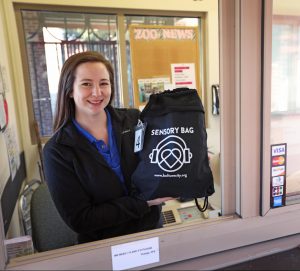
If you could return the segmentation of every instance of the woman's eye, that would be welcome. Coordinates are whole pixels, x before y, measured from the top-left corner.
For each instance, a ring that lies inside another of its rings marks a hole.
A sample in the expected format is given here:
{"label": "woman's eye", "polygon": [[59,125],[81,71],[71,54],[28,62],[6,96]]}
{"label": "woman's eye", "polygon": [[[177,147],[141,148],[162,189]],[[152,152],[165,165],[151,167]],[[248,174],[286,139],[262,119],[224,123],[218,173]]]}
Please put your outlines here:
{"label": "woman's eye", "polygon": [[99,86],[105,87],[110,85],[110,83],[108,82],[103,82],[99,84],[101,85]]}
{"label": "woman's eye", "polygon": [[88,82],[84,82],[83,84],[82,82],[82,86],[88,87],[92,86],[92,84]]}

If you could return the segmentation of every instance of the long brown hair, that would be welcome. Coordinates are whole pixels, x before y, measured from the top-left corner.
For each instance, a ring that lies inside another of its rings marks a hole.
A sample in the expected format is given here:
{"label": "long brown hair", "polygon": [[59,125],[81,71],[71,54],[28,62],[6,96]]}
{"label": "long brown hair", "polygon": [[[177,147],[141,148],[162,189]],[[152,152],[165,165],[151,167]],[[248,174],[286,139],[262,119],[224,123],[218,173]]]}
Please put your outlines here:
{"label": "long brown hair", "polygon": [[75,118],[75,107],[74,100],[69,96],[73,90],[73,86],[75,78],[75,73],[76,69],[80,64],[88,62],[100,62],[104,64],[108,71],[111,87],[111,95],[109,103],[110,105],[114,95],[114,72],[111,63],[101,54],[97,52],[91,51],[88,51],[79,53],[73,55],[66,60],[62,68],[59,81],[58,87],[58,91],[56,104],[56,108],[54,118],[53,130],[55,132],[67,122],[71,118]]}

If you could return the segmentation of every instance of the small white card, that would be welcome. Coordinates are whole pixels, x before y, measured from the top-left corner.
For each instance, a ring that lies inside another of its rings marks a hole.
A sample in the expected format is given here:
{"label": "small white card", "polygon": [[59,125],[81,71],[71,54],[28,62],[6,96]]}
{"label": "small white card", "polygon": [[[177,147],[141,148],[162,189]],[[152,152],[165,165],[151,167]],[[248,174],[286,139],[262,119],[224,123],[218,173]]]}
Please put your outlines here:
{"label": "small white card", "polygon": [[143,128],[142,127],[138,128],[135,132],[135,138],[134,149],[134,153],[141,151],[143,147]]}
{"label": "small white card", "polygon": [[159,238],[157,237],[136,241],[114,246],[111,247],[112,263],[112,270],[124,270],[149,264],[159,262],[160,258],[159,251]]}
{"label": "small white card", "polygon": [[134,153],[136,153],[142,150],[143,148],[145,132],[147,124],[148,123],[142,123],[139,119],[137,126],[135,128],[135,136],[134,149]]}

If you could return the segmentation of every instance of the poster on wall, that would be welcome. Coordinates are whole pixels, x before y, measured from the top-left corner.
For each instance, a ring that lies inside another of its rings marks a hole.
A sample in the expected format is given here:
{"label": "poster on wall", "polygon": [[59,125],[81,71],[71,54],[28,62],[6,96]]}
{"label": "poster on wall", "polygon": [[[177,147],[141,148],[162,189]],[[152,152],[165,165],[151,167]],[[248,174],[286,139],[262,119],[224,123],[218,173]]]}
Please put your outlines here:
{"label": "poster on wall", "polygon": [[154,94],[162,92],[167,88],[169,87],[170,83],[170,78],[168,77],[162,77],[160,78],[154,78],[138,79],[138,91],[139,103],[142,104],[147,103],[151,94]]}
{"label": "poster on wall", "polygon": [[6,71],[4,66],[0,65],[0,94],[3,93],[7,92],[8,91],[6,81]]}
{"label": "poster on wall", "polygon": [[19,155],[18,142],[17,142],[15,130],[10,126],[8,126],[6,130],[4,132],[4,137],[6,145],[9,164],[11,176],[12,181],[13,180],[20,165],[20,159]]}
{"label": "poster on wall", "polygon": [[1,152],[0,157],[0,199],[2,194],[6,183],[9,178],[10,174],[9,159],[8,161],[7,150],[4,136],[1,132],[0,134],[0,148]]}
{"label": "poster on wall", "polygon": [[286,169],[287,163],[286,159],[287,155],[287,146],[286,142],[281,144],[277,144],[271,145],[271,180],[270,185],[271,189],[270,198],[271,207],[273,208],[285,206],[286,190]]}
{"label": "poster on wall", "polygon": [[[132,77],[134,97],[134,104],[137,109],[146,104],[150,95],[155,92],[157,88],[167,90],[182,87],[196,88],[201,98],[200,67],[199,28],[192,26],[165,26],[143,25],[130,25],[130,50],[132,70]],[[158,81],[162,78],[162,82]]]}

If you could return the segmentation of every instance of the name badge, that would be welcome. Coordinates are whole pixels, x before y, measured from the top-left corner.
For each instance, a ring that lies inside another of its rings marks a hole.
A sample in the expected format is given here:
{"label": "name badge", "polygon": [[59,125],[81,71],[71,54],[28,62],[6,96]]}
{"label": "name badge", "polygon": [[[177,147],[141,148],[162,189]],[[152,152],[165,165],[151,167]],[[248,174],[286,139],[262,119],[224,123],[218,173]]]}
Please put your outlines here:
{"label": "name badge", "polygon": [[146,127],[147,124],[142,122],[143,121],[139,120],[137,126],[135,128],[135,136],[134,149],[134,153],[136,153],[142,150],[143,149],[144,139]]}

